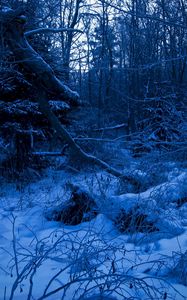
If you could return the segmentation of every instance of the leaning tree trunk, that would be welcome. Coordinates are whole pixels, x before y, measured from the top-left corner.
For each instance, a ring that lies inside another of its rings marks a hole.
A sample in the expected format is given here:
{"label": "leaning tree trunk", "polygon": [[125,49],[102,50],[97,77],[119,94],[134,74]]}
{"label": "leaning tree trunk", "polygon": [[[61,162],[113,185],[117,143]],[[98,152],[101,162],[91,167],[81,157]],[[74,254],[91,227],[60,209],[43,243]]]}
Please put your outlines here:
{"label": "leaning tree trunk", "polygon": [[62,83],[55,75],[52,69],[34,49],[29,44],[24,33],[24,26],[26,22],[26,17],[22,13],[24,12],[19,9],[14,11],[10,9],[0,12],[0,22],[3,23],[4,35],[5,38],[9,47],[14,54],[16,61],[22,65],[26,71],[34,75],[34,78],[36,78],[36,81],[40,81],[41,87],[50,93],[57,94],[62,97],[68,101],[72,104],[78,104],[78,100],[79,96],[77,92],[72,91],[69,87]]}
{"label": "leaning tree trunk", "polygon": [[72,157],[76,156],[76,160],[89,163],[98,166],[113,175],[129,182],[137,188],[139,185],[139,181],[129,175],[125,175],[101,160],[84,152],[76,143],[66,129],[63,127],[58,119],[51,110],[47,100],[46,94],[47,92],[58,93],[63,96],[64,100],[74,104],[78,104],[78,94],[62,83],[54,74],[52,69],[43,59],[30,45],[26,39],[24,32],[24,27],[26,20],[22,10],[15,10],[5,9],[0,12],[0,23],[3,24],[4,30],[4,37],[11,50],[14,54],[17,62],[21,63],[24,69],[28,72],[32,74],[35,79],[33,83],[38,91],[37,103],[39,103],[41,110],[46,116],[59,137],[66,141],[70,147],[71,151]]}
{"label": "leaning tree trunk", "polygon": [[70,147],[72,156],[72,158],[75,158],[77,162],[86,162],[98,166],[106,171],[111,174],[115,176],[131,183],[137,190],[140,186],[140,182],[136,179],[133,177],[129,175],[128,176],[122,173],[116,169],[112,167],[105,162],[95,157],[84,152],[74,140],[66,129],[62,126],[60,122],[53,112],[52,112],[48,103],[46,99],[45,92],[40,89],[39,95],[38,102],[40,106],[41,110],[45,115],[49,121],[59,137],[60,137],[67,142]]}

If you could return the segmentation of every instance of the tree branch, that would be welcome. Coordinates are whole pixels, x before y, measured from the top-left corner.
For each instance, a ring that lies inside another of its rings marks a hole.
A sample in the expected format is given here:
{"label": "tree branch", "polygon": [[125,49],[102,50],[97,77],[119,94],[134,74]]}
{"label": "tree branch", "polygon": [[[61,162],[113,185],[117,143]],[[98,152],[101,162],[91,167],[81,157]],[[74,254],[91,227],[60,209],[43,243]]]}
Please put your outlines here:
{"label": "tree branch", "polygon": [[35,34],[42,33],[52,33],[67,32],[75,32],[82,33],[84,32],[78,29],[68,28],[37,28],[39,29],[35,29],[30,31],[25,32],[25,36],[28,37]]}
{"label": "tree branch", "polygon": [[131,11],[128,11],[117,6],[108,2],[103,0],[104,3],[109,6],[119,11],[129,15],[134,16],[141,19],[148,19],[162,23],[165,25],[187,29],[187,26],[183,24],[174,22],[169,20],[162,19],[158,17],[146,14],[145,15],[141,14],[138,13],[138,14]]}

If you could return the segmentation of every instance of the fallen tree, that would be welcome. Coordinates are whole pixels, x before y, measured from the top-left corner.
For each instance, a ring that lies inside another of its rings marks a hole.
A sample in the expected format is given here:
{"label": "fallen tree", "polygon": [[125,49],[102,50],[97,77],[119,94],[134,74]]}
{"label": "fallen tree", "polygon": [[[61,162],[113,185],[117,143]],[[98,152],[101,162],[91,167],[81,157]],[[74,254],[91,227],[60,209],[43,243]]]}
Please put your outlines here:
{"label": "fallen tree", "polygon": [[131,175],[125,175],[105,162],[95,157],[84,152],[71,136],[67,130],[63,127],[58,119],[53,112],[52,112],[47,100],[47,93],[59,93],[63,98],[63,100],[68,102],[73,105],[77,105],[79,101],[79,95],[64,84],[56,77],[52,69],[36,51],[31,47],[26,38],[26,33],[24,32],[26,20],[23,9],[13,10],[9,8],[3,8],[0,13],[0,22],[3,29],[3,37],[17,60],[26,71],[34,75],[34,77],[32,84],[37,92],[37,96],[36,100],[39,105],[41,110],[45,115],[58,136],[68,144],[70,148],[71,157],[80,163],[86,162],[99,167],[103,169],[109,173],[130,183],[137,189],[140,185],[140,182]]}

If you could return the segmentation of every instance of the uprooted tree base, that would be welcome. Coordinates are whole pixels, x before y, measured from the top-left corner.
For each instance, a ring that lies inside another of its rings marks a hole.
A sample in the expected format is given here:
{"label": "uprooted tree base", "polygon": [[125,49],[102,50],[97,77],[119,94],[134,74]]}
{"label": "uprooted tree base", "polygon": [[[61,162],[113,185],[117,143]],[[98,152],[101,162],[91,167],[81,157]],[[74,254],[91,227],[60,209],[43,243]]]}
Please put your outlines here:
{"label": "uprooted tree base", "polygon": [[98,209],[96,204],[94,200],[90,194],[83,190],[79,187],[75,185],[69,185],[69,189],[70,187],[72,192],[70,198],[68,202],[62,204],[51,210],[47,211],[46,216],[46,218],[50,221],[54,221],[63,222],[64,224],[75,225],[79,224],[85,221],[89,221],[95,217],[98,213]]}

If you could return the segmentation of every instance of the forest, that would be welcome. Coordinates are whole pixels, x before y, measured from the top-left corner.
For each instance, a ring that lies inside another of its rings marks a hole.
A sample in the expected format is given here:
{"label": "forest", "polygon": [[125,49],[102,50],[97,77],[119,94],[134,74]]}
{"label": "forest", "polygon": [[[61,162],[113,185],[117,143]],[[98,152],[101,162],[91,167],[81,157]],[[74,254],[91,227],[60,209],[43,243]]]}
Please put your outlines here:
{"label": "forest", "polygon": [[187,299],[187,106],[187,0],[0,0],[0,217],[0,300],[128,300],[183,300]]}

